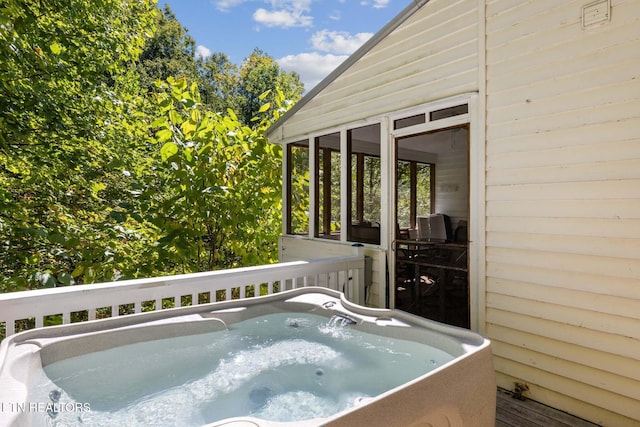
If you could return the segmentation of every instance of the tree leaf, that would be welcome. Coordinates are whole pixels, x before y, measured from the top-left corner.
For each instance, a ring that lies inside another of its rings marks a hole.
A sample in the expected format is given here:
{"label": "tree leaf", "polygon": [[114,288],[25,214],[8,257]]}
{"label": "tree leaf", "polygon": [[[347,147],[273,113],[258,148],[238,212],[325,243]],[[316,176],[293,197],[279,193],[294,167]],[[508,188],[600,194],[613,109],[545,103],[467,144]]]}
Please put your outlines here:
{"label": "tree leaf", "polygon": [[177,125],[181,123],[182,121],[181,117],[180,116],[176,110],[170,110],[169,113],[169,117],[172,123],[173,123]]}
{"label": "tree leaf", "polygon": [[52,53],[56,55],[59,55],[62,51],[63,49],[61,45],[56,42],[53,42],[49,47]]}
{"label": "tree leaf", "polygon": [[74,284],[75,282],[73,278],[69,273],[65,272],[61,272],[57,277],[58,282],[64,284],[62,285],[68,286]]}
{"label": "tree leaf", "polygon": [[259,95],[259,100],[264,100],[271,92],[271,90],[268,90],[264,92]]}
{"label": "tree leaf", "polygon": [[159,142],[163,142],[168,140],[172,137],[173,133],[170,129],[162,129],[157,132],[156,133],[156,137],[158,141]]}
{"label": "tree leaf", "polygon": [[91,184],[91,191],[92,193],[96,198],[98,193],[106,188],[106,185],[103,183],[99,182],[95,182]]}
{"label": "tree leaf", "polygon": [[173,156],[178,153],[179,150],[178,146],[174,143],[170,141],[170,142],[165,143],[162,147],[160,151],[161,157],[163,161],[166,161]]}
{"label": "tree leaf", "polygon": [[72,278],[76,278],[80,276],[84,273],[84,268],[81,264],[80,266],[76,267],[71,274]]}
{"label": "tree leaf", "polygon": [[196,130],[197,128],[196,124],[192,121],[190,120],[186,120],[188,121],[183,122],[181,126],[181,131],[182,129],[183,134],[187,135],[190,134]]}
{"label": "tree leaf", "polygon": [[119,223],[125,222],[127,218],[127,216],[125,213],[116,211],[111,211],[109,214],[109,216]]}

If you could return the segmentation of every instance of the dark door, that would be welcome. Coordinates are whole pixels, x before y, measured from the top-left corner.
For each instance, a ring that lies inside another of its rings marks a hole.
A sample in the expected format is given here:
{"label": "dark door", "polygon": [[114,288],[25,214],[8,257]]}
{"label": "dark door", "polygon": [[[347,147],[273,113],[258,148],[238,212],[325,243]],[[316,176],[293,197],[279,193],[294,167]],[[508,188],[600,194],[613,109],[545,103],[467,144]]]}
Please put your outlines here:
{"label": "dark door", "polygon": [[468,225],[469,221],[469,159],[468,150],[469,128],[465,125],[396,139],[396,234],[394,242],[395,266],[394,284],[395,307],[427,318],[462,327],[469,327]]}

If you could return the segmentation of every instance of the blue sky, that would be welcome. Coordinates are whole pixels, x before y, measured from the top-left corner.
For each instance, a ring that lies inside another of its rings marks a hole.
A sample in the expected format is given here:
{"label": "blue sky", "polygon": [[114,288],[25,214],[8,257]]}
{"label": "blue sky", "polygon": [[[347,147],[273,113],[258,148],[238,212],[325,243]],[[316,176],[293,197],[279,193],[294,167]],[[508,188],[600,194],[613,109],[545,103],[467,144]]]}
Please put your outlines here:
{"label": "blue sky", "polygon": [[411,0],[159,0],[159,6],[169,5],[183,26],[187,28],[191,37],[195,39],[199,55],[207,55],[213,52],[224,52],[234,64],[239,64],[257,47],[277,60],[284,70],[298,72],[307,92],[409,4]]}

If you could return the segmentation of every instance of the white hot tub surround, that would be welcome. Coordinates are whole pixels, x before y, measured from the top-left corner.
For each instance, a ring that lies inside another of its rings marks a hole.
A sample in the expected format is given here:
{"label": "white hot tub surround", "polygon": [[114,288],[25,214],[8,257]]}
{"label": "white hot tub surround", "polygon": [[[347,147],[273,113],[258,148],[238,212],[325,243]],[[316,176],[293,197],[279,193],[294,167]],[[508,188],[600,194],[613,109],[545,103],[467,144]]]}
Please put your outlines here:
{"label": "white hot tub surround", "polygon": [[0,346],[0,426],[79,425],[197,425],[235,427],[357,426],[495,426],[496,388],[490,342],[474,332],[430,321],[401,311],[366,308],[348,302],[340,292],[322,288],[302,288],[271,295],[30,330],[6,338]]}

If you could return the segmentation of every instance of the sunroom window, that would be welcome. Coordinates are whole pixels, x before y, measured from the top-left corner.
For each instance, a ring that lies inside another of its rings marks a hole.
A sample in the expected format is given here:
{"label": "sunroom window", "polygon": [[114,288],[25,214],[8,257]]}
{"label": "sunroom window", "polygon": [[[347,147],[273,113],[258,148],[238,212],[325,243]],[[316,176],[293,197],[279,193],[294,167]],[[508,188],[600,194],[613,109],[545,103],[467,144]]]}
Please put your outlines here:
{"label": "sunroom window", "polygon": [[347,133],[350,164],[349,172],[350,200],[348,205],[350,210],[350,222],[348,232],[348,241],[376,244],[380,244],[381,197],[380,124],[377,124],[349,130]]}
{"label": "sunroom window", "polygon": [[316,188],[315,221],[316,229],[314,234],[316,237],[339,240],[341,227],[340,220],[341,211],[340,208],[340,178],[341,174],[340,133],[334,133],[316,138],[316,164],[315,170],[317,171]]}
{"label": "sunroom window", "polygon": [[428,163],[424,163],[413,161],[399,160],[397,164],[397,217],[398,225],[401,230],[416,230],[416,217],[433,214],[434,183],[435,165]]}
{"label": "sunroom window", "polygon": [[308,235],[309,229],[310,210],[309,191],[310,176],[309,167],[309,144],[307,140],[290,144],[287,147],[287,209],[286,228],[287,234],[302,235]]}

